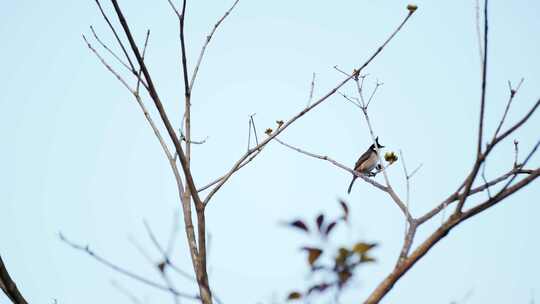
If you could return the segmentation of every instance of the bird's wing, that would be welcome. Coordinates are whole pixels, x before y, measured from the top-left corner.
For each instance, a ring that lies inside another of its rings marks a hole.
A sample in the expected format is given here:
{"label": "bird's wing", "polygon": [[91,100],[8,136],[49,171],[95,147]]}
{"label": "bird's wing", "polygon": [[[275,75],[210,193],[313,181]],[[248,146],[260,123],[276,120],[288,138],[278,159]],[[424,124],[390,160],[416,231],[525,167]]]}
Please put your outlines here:
{"label": "bird's wing", "polygon": [[360,165],[370,157],[370,154],[371,152],[369,148],[367,151],[363,153],[357,161],[354,168],[355,171],[358,171],[360,167]]}

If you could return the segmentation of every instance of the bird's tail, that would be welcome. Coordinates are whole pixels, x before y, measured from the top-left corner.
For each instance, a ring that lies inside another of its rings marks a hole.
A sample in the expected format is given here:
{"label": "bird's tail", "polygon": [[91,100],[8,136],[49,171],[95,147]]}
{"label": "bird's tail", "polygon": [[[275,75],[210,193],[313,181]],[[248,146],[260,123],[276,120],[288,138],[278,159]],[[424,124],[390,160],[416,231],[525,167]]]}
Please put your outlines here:
{"label": "bird's tail", "polygon": [[352,180],[348,188],[348,193],[349,195],[352,189],[352,187],[357,177],[358,176],[354,175]]}

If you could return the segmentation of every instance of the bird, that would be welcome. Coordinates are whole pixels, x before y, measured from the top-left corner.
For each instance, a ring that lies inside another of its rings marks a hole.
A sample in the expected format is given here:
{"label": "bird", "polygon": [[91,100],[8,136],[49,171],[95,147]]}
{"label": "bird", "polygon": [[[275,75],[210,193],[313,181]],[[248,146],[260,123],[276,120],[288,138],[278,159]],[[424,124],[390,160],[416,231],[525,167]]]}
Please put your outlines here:
{"label": "bird", "polygon": [[[359,158],[356,163],[354,167],[354,171],[366,175],[370,175],[372,170],[377,166],[378,161],[378,157],[376,149],[374,144],[372,144]],[[348,194],[350,194],[353,185],[357,177],[357,176],[353,174],[353,177],[348,189]],[[378,141],[378,136],[375,140],[376,146],[377,144],[377,149],[384,148]]]}

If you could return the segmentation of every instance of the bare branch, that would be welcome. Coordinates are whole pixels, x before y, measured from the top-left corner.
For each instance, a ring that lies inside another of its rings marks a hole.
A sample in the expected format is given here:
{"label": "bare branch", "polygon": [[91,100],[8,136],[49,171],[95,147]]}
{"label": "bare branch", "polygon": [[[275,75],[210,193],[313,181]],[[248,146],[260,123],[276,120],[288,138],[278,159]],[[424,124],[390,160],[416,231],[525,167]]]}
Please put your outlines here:
{"label": "bare branch", "polygon": [[423,164],[422,163],[418,165],[409,175],[409,179],[410,179],[422,168]]}
{"label": "bare branch", "polygon": [[102,41],[97,34],[94,29],[93,26],[90,26],[91,31],[94,37],[99,44],[106,50],[122,65],[131,72],[132,71],[130,66],[129,66],[113,51],[103,42]]}
{"label": "bare branch", "polygon": [[348,101],[350,102],[357,107],[361,109],[363,107],[358,103],[358,99],[354,97],[349,96],[343,93],[338,91],[338,93]]}
{"label": "bare branch", "polygon": [[[519,174],[532,174],[535,170],[529,170],[517,168],[513,168],[513,169],[497,178],[494,179],[480,186],[471,189],[468,196],[481,192],[485,190],[489,187],[493,186],[505,180],[514,175]],[[454,193],[438,205],[433,209],[421,217],[417,219],[417,223],[421,224],[427,221],[444,209],[445,207],[454,202],[460,200],[463,195],[464,194]]]}
{"label": "bare branch", "polygon": [[86,35],[82,35],[83,38],[88,47],[98,58],[105,67],[121,82],[124,87],[128,89],[131,93],[135,92],[124,79],[120,75],[120,74],[115,71],[103,58],[88,41],[85,36]]}
{"label": "bare branch", "polygon": [[169,287],[161,285],[142,276],[129,271],[109,261],[97,254],[87,246],[83,246],[76,244],[65,238],[63,234],[60,233],[59,236],[62,241],[74,249],[81,251],[87,254],[93,258],[100,263],[108,267],[117,272],[133,279],[139,282],[155,288],[159,290],[167,291],[173,293],[178,296],[189,299],[199,299],[198,296],[182,293],[174,289],[171,290]]}
{"label": "bare branch", "polygon": [[129,63],[131,72],[135,74],[136,74],[136,71],[134,66],[129,55],[128,54],[126,49],[123,43],[119,37],[114,27],[105,13],[99,1],[100,0],[95,0],[96,3],[103,17],[111,30],[123,52],[127,59]]}
{"label": "bare branch", "polygon": [[178,18],[180,19],[181,17],[181,15],[177,8],[175,7],[171,0],[167,0],[169,4]]}
{"label": "bare branch", "polygon": [[538,99],[534,106],[527,112],[525,116],[510,128],[506,131],[497,137],[496,137],[488,144],[484,153],[479,155],[475,163],[471,172],[466,179],[464,183],[465,188],[464,193],[461,197],[455,212],[461,212],[463,206],[477,174],[481,164],[486,158],[492,150],[497,144],[515,131],[528,121],[528,120],[537,109],[540,105],[540,99]]}
{"label": "bare branch", "polygon": [[1,256],[0,257],[0,288],[6,295],[10,299],[12,303],[17,304],[27,304],[27,302],[19,290],[17,286],[9,274]]}
{"label": "bare branch", "polygon": [[488,196],[488,198],[491,198],[492,196],[490,190],[490,186],[488,184],[487,177],[486,179],[485,172],[486,162],[484,162],[482,166],[482,169],[481,176],[484,182],[484,184],[486,188]]}
{"label": "bare branch", "polygon": [[251,126],[253,129],[255,137],[256,145],[258,146],[259,144],[257,132],[256,130],[257,130],[254,120],[254,118],[253,118],[255,114],[251,114],[253,115],[250,115]]}
{"label": "bare branch", "polygon": [[[477,158],[479,158],[482,152],[484,121],[485,101],[487,81],[487,69],[488,47],[488,0],[485,0],[484,5],[484,43],[483,45],[484,49],[483,54],[482,77],[481,100],[480,112],[478,136],[477,153]],[[473,176],[477,175],[475,173]]]}
{"label": "bare branch", "polygon": [[128,290],[117,282],[115,281],[111,281],[111,285],[117,289],[117,290],[128,298],[129,298],[132,303],[137,304],[142,304],[144,303],[140,300]]}
{"label": "bare branch", "polygon": [[183,149],[177,136],[175,131],[170,122],[157,92],[154,86],[152,79],[139,51],[134,40],[126,20],[118,4],[117,0],[111,0],[121,24],[127,37],[133,52],[141,68],[149,87],[149,93],[157,109],[171,139],[179,156],[183,171],[192,196],[196,204],[196,205],[203,206],[202,202],[197,193],[194,181],[190,171],[188,161],[183,151]]}
{"label": "bare branch", "polygon": [[367,299],[364,303],[369,304],[379,303],[382,298],[390,291],[395,283],[419,260],[437,243],[447,235],[454,227],[473,216],[491,207],[529,184],[540,175],[540,168],[532,170],[532,173],[517,183],[483,203],[463,213],[455,213],[423,242],[386,277],[376,288]]}
{"label": "bare branch", "polygon": [[[227,177],[228,173],[216,179],[202,187],[197,190],[201,192],[220,182]],[[235,172],[239,170],[249,163],[261,152],[262,152],[262,148],[258,150],[238,166],[237,167]],[[254,149],[250,149],[247,153],[248,153]]]}
{"label": "bare branch", "polygon": [[403,245],[395,267],[399,267],[402,262],[406,259],[409,253],[413,243],[416,232],[418,226],[416,222],[412,221],[413,222],[409,225],[407,230],[406,231]]}
{"label": "bare branch", "polygon": [[[146,52],[150,34],[150,30],[147,30],[147,32],[143,49],[142,56],[143,61],[145,60]],[[139,68],[139,70],[137,74],[137,79],[136,92],[139,93],[140,84],[142,80],[141,76],[142,70],[142,68]],[[147,88],[148,87],[144,82],[144,86]]]}
{"label": "bare branch", "polygon": [[378,88],[384,84],[385,83],[381,83],[377,80],[375,88],[373,90],[371,95],[370,96],[366,105],[366,108],[368,108]]}
{"label": "bare branch", "polygon": [[[539,139],[533,148],[523,162],[519,167],[524,167],[528,162],[531,158],[536,152],[540,145],[540,141]],[[499,193],[503,192],[507,189],[517,176],[517,174],[514,174],[508,182],[507,182]]]}
{"label": "bare branch", "polygon": [[312,76],[312,81],[311,81],[309,97],[308,102],[306,107],[309,107],[312,102],[313,98],[314,89],[315,85],[315,79],[316,75],[314,72]]}
{"label": "bare branch", "polygon": [[352,75],[346,72],[341,69],[340,69],[336,64],[333,68],[339,72],[343,74],[348,77],[351,77]]}
{"label": "bare branch", "polygon": [[518,162],[519,146],[519,142],[516,140],[513,141],[514,145],[514,168],[517,168],[518,166]]}
{"label": "bare branch", "polygon": [[171,267],[174,270],[180,275],[185,278],[192,281],[196,281],[196,279],[185,271],[181,269],[175,265],[171,262],[170,257],[168,253],[160,244],[157,239],[155,235],[152,231],[147,221],[144,221],[144,225],[148,235],[154,245],[158,250],[162,256],[163,260],[163,261],[166,265]]}
{"label": "bare branch", "polygon": [[196,64],[189,84],[189,91],[193,90],[193,88],[197,74],[207,47],[211,40],[214,34],[220,25],[231,12],[235,7],[239,1],[240,0],[236,0],[233,4],[218,21],[214,26],[212,30],[207,36],[200,53]]}
{"label": "bare branch", "polygon": [[503,115],[494,133],[493,138],[496,138],[505,120],[512,102],[516,94],[519,90],[524,80],[523,77],[518,84],[515,89],[513,88],[512,87],[510,81],[508,81],[509,91],[509,98]]}
{"label": "bare branch", "polygon": [[481,68],[483,65],[484,57],[482,43],[482,36],[480,26],[480,7],[479,0],[475,0],[475,21],[477,38],[478,48],[480,60]]}

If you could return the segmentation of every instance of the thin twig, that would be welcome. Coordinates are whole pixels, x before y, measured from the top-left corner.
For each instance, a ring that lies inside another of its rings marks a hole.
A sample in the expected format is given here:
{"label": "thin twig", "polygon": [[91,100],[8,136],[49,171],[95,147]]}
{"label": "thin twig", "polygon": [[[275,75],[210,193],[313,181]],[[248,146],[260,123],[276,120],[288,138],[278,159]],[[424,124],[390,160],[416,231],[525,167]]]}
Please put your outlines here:
{"label": "thin twig", "polygon": [[487,177],[486,179],[485,172],[486,162],[484,162],[482,168],[481,176],[484,182],[484,184],[486,187],[487,193],[489,198],[491,199],[492,195],[491,196],[490,186],[488,184]]}
{"label": "thin twig", "polygon": [[256,125],[255,126],[254,118],[253,118],[255,114],[251,114],[253,115],[250,115],[251,125],[253,129],[255,137],[256,145],[258,146],[259,144],[257,132]]}
{"label": "thin twig", "polygon": [[307,105],[305,106],[308,107],[309,107],[312,102],[313,98],[315,83],[316,74],[314,72],[312,75],[312,80],[310,86],[310,91]]}
{"label": "thin twig", "polygon": [[87,254],[102,264],[114,270],[119,273],[131,278],[139,282],[155,288],[159,290],[168,291],[180,297],[191,299],[199,299],[198,296],[182,293],[174,289],[170,289],[166,286],[161,285],[142,276],[134,273],[123,268],[107,260],[96,253],[87,246],[82,246],[75,243],[69,240],[61,233],[59,235],[61,241],[62,241],[74,249],[81,251]]}
{"label": "thin twig", "polygon": [[275,138],[275,141],[288,148],[310,157],[318,159],[327,161],[335,166],[348,172],[362,179],[366,182],[385,192],[386,192],[388,188],[365,175],[358,172],[338,162],[327,156],[315,154],[302,149],[291,145],[283,141],[278,138]]}
{"label": "thin twig", "polygon": [[114,57],[117,61],[131,72],[132,71],[130,67],[113,51],[101,40],[95,31],[94,27],[92,26],[90,26],[91,31],[94,37],[98,43]]}
{"label": "thin twig", "polygon": [[236,0],[233,4],[217,22],[214,26],[212,30],[206,37],[205,41],[201,50],[194,69],[191,79],[189,83],[189,87],[190,91],[194,89],[193,88],[195,81],[197,75],[204,55],[207,47],[211,40],[214,34],[220,25],[225,19],[232,11],[235,7],[239,1],[240,0]]}
{"label": "thin twig", "polygon": [[517,168],[518,166],[518,161],[519,147],[519,143],[518,141],[514,139],[513,143],[514,145],[514,168]]}
{"label": "thin twig", "polygon": [[99,1],[100,0],[95,0],[96,3],[102,15],[112,32],[115,37],[125,56],[129,63],[130,69],[132,73],[136,74],[136,71],[134,66],[129,55],[128,54],[126,49],[123,43],[119,37],[114,27],[105,13]]}
{"label": "thin twig", "polygon": [[[350,102],[357,107],[361,109],[363,107],[358,103],[358,99],[357,98],[349,96],[343,93],[338,91],[338,93],[348,101]],[[356,101],[354,100],[356,99]]]}
{"label": "thin twig", "polygon": [[125,79],[108,64],[100,54],[96,51],[94,47],[90,44],[85,35],[82,35],[83,38],[87,46],[98,58],[103,65],[121,82],[124,87],[128,89],[131,93],[135,92],[129,85]]}
{"label": "thin twig", "polygon": [[339,72],[343,74],[348,77],[351,77],[352,75],[339,68],[336,64],[333,68]]}
{"label": "thin twig", "polygon": [[509,91],[509,96],[508,101],[505,108],[504,113],[494,133],[493,138],[496,138],[507,116],[509,109],[514,98],[516,94],[519,90],[524,80],[524,78],[522,78],[518,84],[515,89],[513,89],[510,81],[508,81]]}
{"label": "thin twig", "polygon": [[481,37],[482,37],[480,25],[480,7],[479,0],[475,0],[475,21],[477,38],[478,48],[480,60],[481,67],[482,67],[484,59],[482,41]]}
{"label": "thin twig", "polygon": [[135,304],[143,304],[143,302],[134,295],[127,289],[121,285],[117,282],[113,280],[112,282],[111,280],[111,285],[117,289],[117,290],[128,298]]}
{"label": "thin twig", "polygon": [[[147,30],[142,55],[143,62],[145,60],[146,52],[148,44],[150,34],[150,30]],[[142,80],[141,76],[142,70],[142,68],[139,68],[139,70],[137,74],[137,80],[136,91],[138,95],[139,93],[140,84]],[[144,84],[145,87],[148,87],[146,86],[148,85]]]}
{"label": "thin twig", "polygon": [[[518,168],[512,168],[511,170],[504,174],[492,180],[487,183],[477,187],[470,189],[469,196],[484,191],[489,187],[493,186],[503,181],[516,174],[526,174],[528,175],[533,173],[533,170],[522,169]],[[434,208],[422,216],[417,219],[417,223],[421,224],[427,221],[444,209],[447,206],[456,201],[460,201],[463,195],[464,194],[454,193]]]}
{"label": "thin twig", "polygon": [[378,88],[384,84],[382,83],[380,83],[377,79],[376,85],[370,96],[366,105],[366,108],[368,108]]}
{"label": "thin twig", "polygon": [[147,221],[143,221],[144,225],[148,235],[154,245],[158,250],[162,256],[163,260],[164,263],[174,269],[178,274],[187,279],[192,281],[196,281],[196,279],[192,276],[186,272],[182,270],[171,262],[170,257],[167,251],[161,246],[152,230],[151,229]]}
{"label": "thin twig", "polygon": [[485,0],[484,7],[484,44],[482,72],[481,100],[479,124],[478,135],[477,154],[477,158],[481,155],[483,142],[483,131],[485,105],[485,101],[487,81],[487,69],[488,47],[488,0]]}

